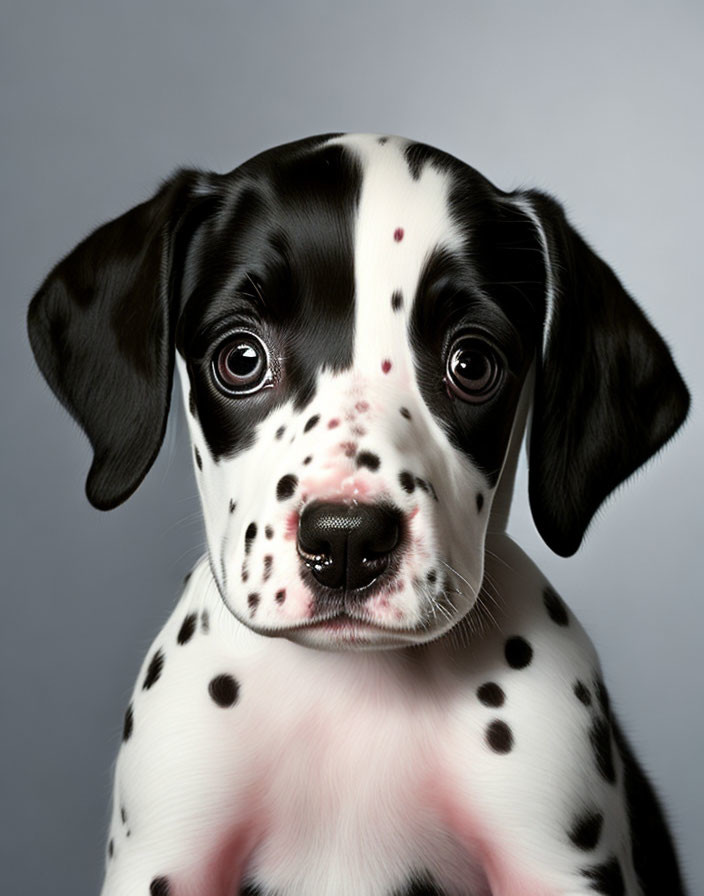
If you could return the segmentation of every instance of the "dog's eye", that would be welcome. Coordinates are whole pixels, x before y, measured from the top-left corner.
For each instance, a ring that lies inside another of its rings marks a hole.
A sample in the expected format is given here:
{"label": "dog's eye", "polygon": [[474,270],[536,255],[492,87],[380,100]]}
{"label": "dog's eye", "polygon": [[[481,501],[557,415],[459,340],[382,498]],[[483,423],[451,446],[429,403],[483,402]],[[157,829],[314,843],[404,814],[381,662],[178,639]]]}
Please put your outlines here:
{"label": "dog's eye", "polygon": [[503,379],[504,366],[501,357],[493,347],[480,336],[464,336],[455,340],[448,354],[446,369],[446,382],[451,391],[461,399],[468,402],[479,403],[486,401],[497,391]]}
{"label": "dog's eye", "polygon": [[246,332],[239,332],[230,335],[217,348],[212,360],[212,372],[216,384],[221,391],[231,395],[246,395],[255,393],[261,389],[272,385],[268,352],[263,342],[253,334]]}

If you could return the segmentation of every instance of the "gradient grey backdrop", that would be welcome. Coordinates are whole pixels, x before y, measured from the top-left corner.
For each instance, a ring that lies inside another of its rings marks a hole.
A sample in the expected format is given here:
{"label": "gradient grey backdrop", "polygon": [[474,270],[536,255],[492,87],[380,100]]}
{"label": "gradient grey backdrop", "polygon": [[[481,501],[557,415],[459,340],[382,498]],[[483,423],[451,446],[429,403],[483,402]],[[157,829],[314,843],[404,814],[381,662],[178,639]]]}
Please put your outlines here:
{"label": "gradient grey backdrop", "polygon": [[474,165],[504,189],[526,183],[552,191],[565,202],[574,223],[615,268],[669,342],[694,395],[694,411],[683,433],[602,510],[581,552],[565,562],[542,545],[529,517],[523,468],[511,528],[583,620],[599,648],[615,706],[668,807],[693,895],[704,890],[704,778],[702,546],[702,420],[698,404],[703,377],[702,246],[704,130],[702,119],[704,8],[701,3],[533,3],[405,2],[382,3],[240,2],[13,0],[0,17],[2,265],[2,554],[2,773],[0,887],[5,894],[96,895],[100,881],[113,759],[119,743],[122,717],[138,664],[178,595],[180,581],[203,545],[181,411],[172,420],[166,446],[144,485],[126,505],[106,515],[90,508],[82,493],[91,455],[86,440],[50,394],[33,365],[23,327],[26,305],[49,268],[91,229],[147,197],[172,167],[189,163],[224,172],[267,146],[322,131],[357,130],[408,135],[442,147]]}

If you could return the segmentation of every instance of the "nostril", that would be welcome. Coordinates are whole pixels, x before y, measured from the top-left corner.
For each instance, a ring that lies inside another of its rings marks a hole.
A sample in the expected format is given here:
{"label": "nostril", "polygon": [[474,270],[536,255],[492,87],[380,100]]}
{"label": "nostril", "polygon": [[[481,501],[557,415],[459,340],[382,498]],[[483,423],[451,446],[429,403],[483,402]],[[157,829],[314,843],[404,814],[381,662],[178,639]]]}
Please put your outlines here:
{"label": "nostril", "polygon": [[369,585],[386,570],[394,551],[402,539],[402,516],[397,508],[386,505],[362,504],[333,504],[314,502],[304,508],[299,521],[297,546],[300,557],[316,579],[328,588],[360,589]]}

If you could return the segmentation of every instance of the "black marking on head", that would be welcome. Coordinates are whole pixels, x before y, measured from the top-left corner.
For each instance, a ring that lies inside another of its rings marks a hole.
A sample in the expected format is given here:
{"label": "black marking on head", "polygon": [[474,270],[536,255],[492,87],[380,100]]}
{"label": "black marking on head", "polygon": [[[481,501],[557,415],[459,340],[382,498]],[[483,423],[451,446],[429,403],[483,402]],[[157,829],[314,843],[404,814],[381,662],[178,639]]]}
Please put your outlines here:
{"label": "black marking on head", "polygon": [[523,638],[519,636],[512,636],[505,642],[505,658],[511,668],[516,669],[523,669],[529,665],[533,656],[533,650],[530,644]]}
{"label": "black marking on head", "polygon": [[270,578],[273,567],[273,555],[269,554],[264,556],[263,582],[266,582]]}
{"label": "black marking on head", "polygon": [[404,491],[411,495],[415,489],[415,480],[413,475],[407,471],[402,471],[399,475],[399,482]]}
{"label": "black marking on head", "polygon": [[401,290],[397,290],[393,292],[391,299],[391,306],[393,311],[398,311],[402,308],[403,302],[403,296]]}
{"label": "black marking on head", "polygon": [[195,459],[197,467],[198,467],[199,471],[202,471],[202,459],[197,447],[195,447],[194,450]]}
{"label": "black marking on head", "polygon": [[378,455],[368,451],[362,451],[357,455],[356,462],[357,468],[367,467],[370,471],[375,472],[379,469],[380,461]]}
{"label": "black marking on head", "polygon": [[197,621],[197,613],[189,613],[184,619],[177,636],[177,642],[180,646],[186,644],[191,638],[195,632]]}
{"label": "black marking on head", "polygon": [[388,142],[388,137],[384,136],[382,136],[377,138],[377,141],[379,145],[384,145]]}
{"label": "black marking on head", "polygon": [[128,741],[132,734],[134,725],[134,713],[132,704],[130,703],[127,708],[124,718],[122,738],[124,742]]}
{"label": "black marking on head", "polygon": [[108,854],[109,858],[112,858],[114,854],[114,841],[112,837],[111,837],[108,844]]}
{"label": "black marking on head", "polygon": [[282,589],[277,591],[275,597],[275,602],[278,604],[283,604],[286,598],[286,589]]}
{"label": "black marking on head", "polygon": [[239,685],[233,676],[228,674],[222,674],[213,678],[209,683],[208,690],[211,697],[218,706],[226,708],[231,707],[237,701],[239,690]]}
{"label": "black marking on head", "polygon": [[277,498],[280,501],[286,500],[293,495],[298,484],[298,478],[293,474],[287,474],[281,478],[277,484],[276,492]]}
{"label": "black marking on head", "polygon": [[510,752],[513,746],[513,736],[510,727],[504,722],[500,720],[494,720],[488,727],[486,733],[486,740],[491,749],[495,752],[503,754]]}
{"label": "black marking on head", "polygon": [[620,865],[617,858],[613,856],[602,864],[583,869],[582,874],[589,879],[591,888],[604,896],[625,896],[625,885]]}
{"label": "black marking on head", "polygon": [[309,418],[306,423],[304,427],[304,432],[308,432],[316,426],[320,419],[320,415],[316,414]]}
{"label": "black marking on head", "polygon": [[554,623],[559,626],[569,626],[569,617],[568,612],[562,600],[550,585],[546,585],[543,590],[543,601],[548,614]]}
{"label": "black marking on head", "polygon": [[574,692],[577,698],[586,706],[590,706],[592,701],[591,694],[588,688],[581,680],[577,680],[573,687]]}
{"label": "black marking on head", "polygon": [[[457,231],[471,236],[465,248],[454,251],[439,249],[431,254],[420,277],[410,316],[410,339],[414,354],[418,386],[428,409],[446,431],[452,445],[466,455],[484,474],[491,488],[495,486],[502,467],[523,382],[539,343],[545,303],[545,263],[539,236],[531,218],[500,198],[504,195],[470,167],[426,147],[413,147],[405,152],[412,171],[418,174],[426,161],[451,171],[450,211]],[[486,401],[478,403],[462,400],[449,389],[443,377],[450,347],[458,335],[481,330],[505,361],[498,391]]]}
{"label": "black marking on head", "polygon": [[245,555],[249,554],[253,542],[256,537],[258,529],[256,524],[253,520],[248,526],[245,533]]}
{"label": "black marking on head", "polygon": [[601,718],[596,718],[593,723],[589,733],[590,740],[594,754],[595,764],[602,777],[611,784],[616,784],[616,772],[614,761],[610,726],[607,721]]}
{"label": "black marking on head", "polygon": [[[218,211],[203,230],[199,254],[192,258],[188,281],[195,285],[185,301],[177,332],[177,348],[186,360],[204,437],[214,458],[232,456],[253,445],[259,423],[289,401],[297,411],[307,406],[314,396],[321,368],[338,373],[352,364],[354,331],[354,226],[362,179],[362,165],[352,150],[339,145],[325,145],[317,138],[266,151],[219,180],[221,198]],[[272,362],[273,385],[252,395],[234,399],[221,393],[211,378],[210,362],[221,337],[244,322],[266,342]]]}
{"label": "black marking on head", "polygon": [[476,501],[477,513],[481,513],[484,503],[484,497],[482,493],[478,492],[476,496]]}
{"label": "black marking on head", "polygon": [[276,430],[275,437],[278,441],[282,438],[285,432],[285,427],[286,426],[282,425]]}
{"label": "black marking on head", "polygon": [[161,675],[164,664],[164,655],[162,650],[158,649],[149,663],[143,685],[143,690],[148,690],[157,682]]}
{"label": "black marking on head", "polygon": [[201,614],[201,631],[206,635],[209,631],[209,614],[207,610],[203,610]]}
{"label": "black marking on head", "polygon": [[401,407],[400,410],[401,415],[406,419],[410,420],[411,418],[411,414],[409,410],[405,407]]}
{"label": "black marking on head", "polygon": [[231,514],[235,512],[236,506],[236,502],[232,499],[230,499],[229,506],[229,513]]}
{"label": "black marking on head", "polygon": [[274,532],[273,528],[272,526],[267,524],[265,527],[265,537],[269,540],[273,538]]}
{"label": "black marking on head", "polygon": [[250,614],[252,617],[255,613],[260,601],[260,595],[255,592],[249,594],[247,598],[247,603],[250,610]]}
{"label": "black marking on head", "polygon": [[482,704],[488,707],[497,708],[503,705],[505,701],[505,695],[503,689],[497,684],[493,682],[488,682],[481,685],[477,691],[477,697]]}
{"label": "black marking on head", "polygon": [[576,847],[585,851],[593,850],[598,845],[603,823],[603,813],[593,810],[585,812],[578,816],[569,832],[569,838]]}
{"label": "black marking on head", "polygon": [[305,457],[303,461],[303,465],[308,465],[312,460],[312,455],[309,455]]}
{"label": "black marking on head", "polygon": [[168,878],[164,876],[160,876],[153,879],[150,884],[150,896],[170,896],[170,884]]}

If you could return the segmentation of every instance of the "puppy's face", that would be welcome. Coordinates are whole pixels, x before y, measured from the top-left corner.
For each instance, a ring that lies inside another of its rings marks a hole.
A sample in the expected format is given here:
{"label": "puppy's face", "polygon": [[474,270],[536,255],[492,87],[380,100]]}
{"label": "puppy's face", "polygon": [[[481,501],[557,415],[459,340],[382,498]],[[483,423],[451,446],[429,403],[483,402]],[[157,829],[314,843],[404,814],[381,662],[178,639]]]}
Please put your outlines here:
{"label": "puppy's face", "polygon": [[606,496],[670,438],[688,414],[688,394],[664,343],[608,267],[572,229],[556,201],[536,191],[503,192],[462,162],[429,147],[396,138],[316,137],[265,152],[226,175],[180,170],[152,198],[95,231],[54,268],[29,306],[29,335],[39,365],[58,397],[86,431],[95,452],[86,491],[94,506],[108,510],[130,497],[159,452],[169,408],[174,360],[180,369],[214,578],[228,609],[253,630],[323,648],[379,648],[430,641],[454,625],[478,600],[488,519],[514,427],[520,437],[519,396],[532,363],[535,367],[529,459],[529,496],[536,525],[549,546],[566,557],[577,550],[592,516]]}
{"label": "puppy's face", "polygon": [[[500,200],[477,173],[444,156],[396,139],[345,137],[266,153],[244,166],[229,183],[217,214],[201,227],[190,245],[176,347],[213,572],[225,604],[237,618],[258,632],[281,635],[314,646],[364,648],[415,643],[435,638],[462,618],[477,600],[483,574],[483,546],[492,500],[505,457],[522,383],[535,351],[542,318],[544,263],[535,227],[527,216]],[[522,283],[505,284],[500,270],[507,255],[524,252]]]}

